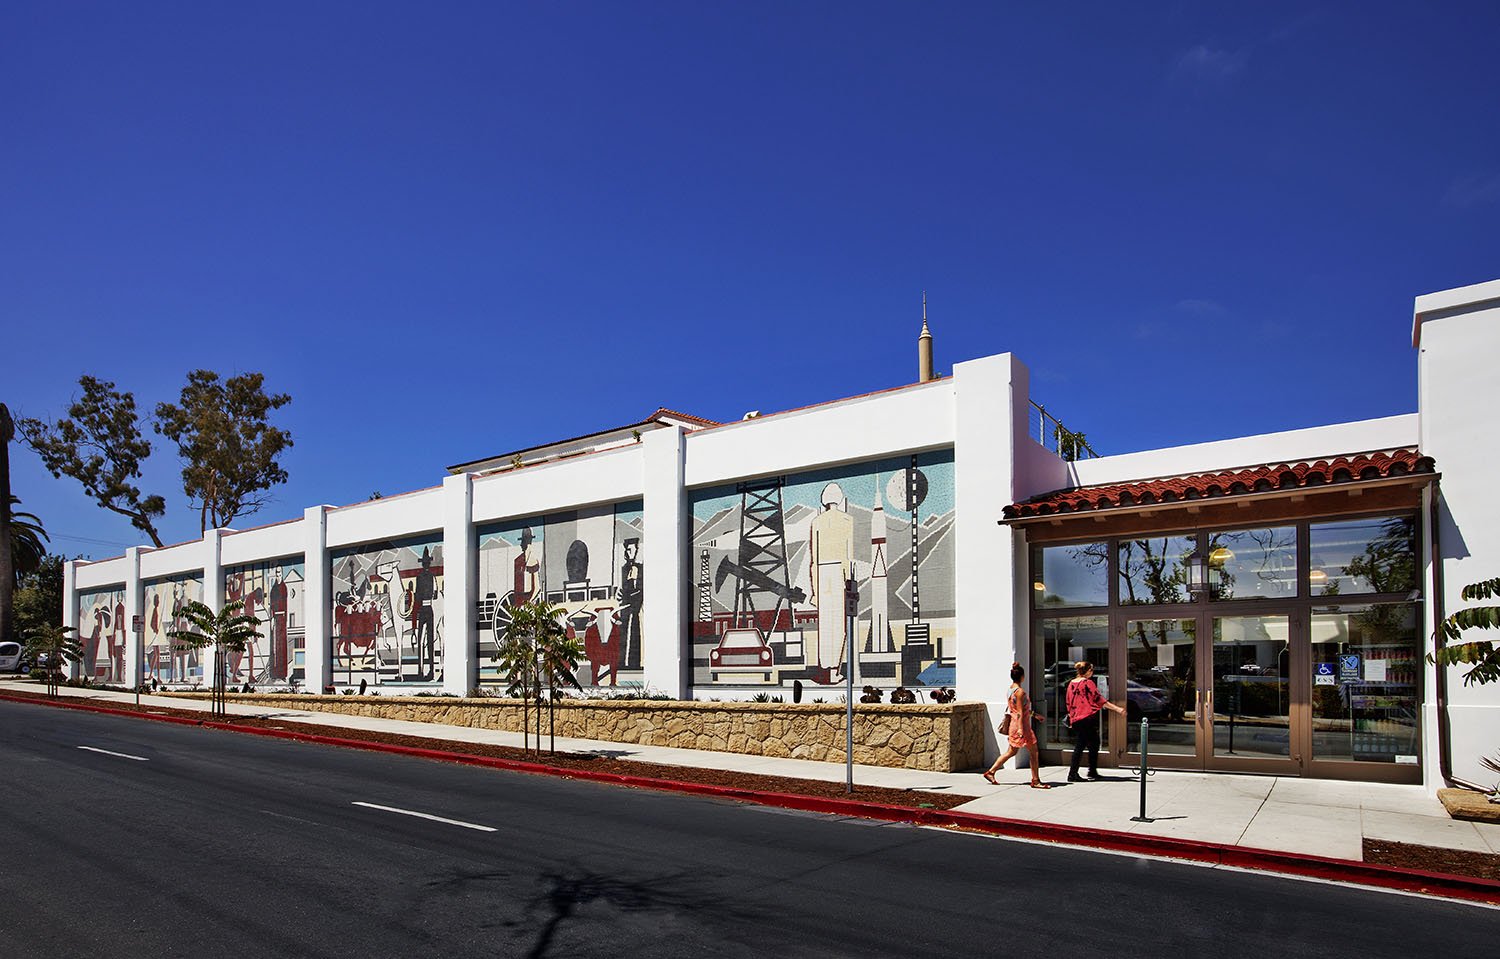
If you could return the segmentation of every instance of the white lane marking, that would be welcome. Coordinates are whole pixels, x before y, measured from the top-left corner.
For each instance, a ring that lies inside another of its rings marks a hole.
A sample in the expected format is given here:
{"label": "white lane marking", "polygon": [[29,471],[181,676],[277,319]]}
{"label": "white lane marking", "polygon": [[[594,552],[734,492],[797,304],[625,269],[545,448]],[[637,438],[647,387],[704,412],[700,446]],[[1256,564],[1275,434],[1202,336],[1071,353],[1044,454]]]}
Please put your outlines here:
{"label": "white lane marking", "polygon": [[136,761],[150,761],[145,757],[141,757],[88,746],[81,745],[76,748],[84,750]]}
{"label": "white lane marking", "polygon": [[426,813],[370,803],[355,801],[352,805],[439,822],[483,832],[493,832],[498,831],[493,827],[446,818]]}

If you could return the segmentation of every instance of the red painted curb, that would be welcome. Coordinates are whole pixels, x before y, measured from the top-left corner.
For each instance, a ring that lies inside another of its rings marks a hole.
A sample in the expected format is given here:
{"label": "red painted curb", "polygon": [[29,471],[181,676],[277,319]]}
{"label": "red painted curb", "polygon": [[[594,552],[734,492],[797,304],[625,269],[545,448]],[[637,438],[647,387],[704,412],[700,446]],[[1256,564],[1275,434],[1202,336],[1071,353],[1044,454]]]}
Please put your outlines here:
{"label": "red painted curb", "polygon": [[728,799],[796,810],[960,829],[1001,836],[1183,860],[1420,893],[1500,906],[1500,882],[1305,854],[988,816],[953,810],[917,809],[862,801],[758,791],[621,774],[565,769],[536,763],[281,730],[257,728],[210,720],[196,720],[74,702],[0,693],[0,700],[65,708],[341,747],[360,749],[519,772]]}

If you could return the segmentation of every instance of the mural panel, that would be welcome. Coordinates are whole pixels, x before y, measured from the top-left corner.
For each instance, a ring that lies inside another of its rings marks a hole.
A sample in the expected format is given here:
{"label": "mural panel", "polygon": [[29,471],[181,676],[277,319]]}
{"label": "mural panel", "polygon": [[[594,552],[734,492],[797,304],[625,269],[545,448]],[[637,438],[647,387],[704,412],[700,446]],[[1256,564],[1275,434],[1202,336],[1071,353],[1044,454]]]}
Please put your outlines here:
{"label": "mural panel", "polygon": [[479,534],[479,592],[481,599],[478,654],[480,684],[494,686],[506,683],[498,667],[498,638],[510,620],[508,610],[540,594],[563,610],[568,636],[582,640],[586,656],[576,676],[583,687],[612,686],[641,679],[641,614],[644,594],[641,555],[643,521],[642,502],[637,500],[480,527]]}
{"label": "mural panel", "polygon": [[443,667],[443,563],[441,534],[391,542],[377,542],[330,552],[332,576],[332,683],[347,686],[364,682],[370,685],[441,683]]}
{"label": "mural panel", "polygon": [[130,632],[124,604],[125,592],[123,586],[105,590],[80,593],[78,597],[78,637],[83,650],[83,657],[79,665],[79,675],[94,681],[113,683],[123,682],[125,677],[124,659],[126,646]]}
{"label": "mural panel", "polygon": [[[852,645],[858,658],[857,684],[884,687],[952,686],[955,674],[953,453],[946,450],[704,489],[691,492],[694,618],[692,623],[693,683],[699,686],[785,686],[797,681],[814,686],[843,685]],[[851,577],[860,591],[852,644],[845,620],[844,584]]]}
{"label": "mural panel", "polygon": [[260,635],[243,654],[229,654],[228,682],[232,684],[271,685],[304,684],[305,628],[303,615],[304,569],[303,559],[299,556],[232,567],[225,574],[225,602],[244,601],[244,612],[261,619]]}
{"label": "mural panel", "polygon": [[202,602],[204,593],[202,575],[198,573],[153,580],[144,584],[143,597],[143,677],[164,684],[201,684],[204,678],[201,652],[180,645],[169,637],[171,632],[190,628],[190,624],[180,616],[182,607],[192,601]]}

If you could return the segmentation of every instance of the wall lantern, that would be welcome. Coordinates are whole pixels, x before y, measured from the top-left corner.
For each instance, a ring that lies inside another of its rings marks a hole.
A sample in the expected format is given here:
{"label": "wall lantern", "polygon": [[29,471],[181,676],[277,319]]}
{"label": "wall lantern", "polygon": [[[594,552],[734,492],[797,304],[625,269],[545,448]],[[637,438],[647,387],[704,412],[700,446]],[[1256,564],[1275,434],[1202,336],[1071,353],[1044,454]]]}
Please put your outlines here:
{"label": "wall lantern", "polygon": [[1205,589],[1207,584],[1207,572],[1205,559],[1196,547],[1183,561],[1183,566],[1186,576],[1186,584],[1190,595],[1196,599]]}

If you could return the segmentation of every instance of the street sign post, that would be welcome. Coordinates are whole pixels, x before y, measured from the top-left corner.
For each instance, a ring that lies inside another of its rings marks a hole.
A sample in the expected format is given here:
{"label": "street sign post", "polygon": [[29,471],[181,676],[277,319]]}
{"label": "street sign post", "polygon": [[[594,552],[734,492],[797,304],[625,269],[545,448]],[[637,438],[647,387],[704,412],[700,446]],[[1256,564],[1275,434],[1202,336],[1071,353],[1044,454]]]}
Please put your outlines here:
{"label": "street sign post", "polygon": [[845,582],[846,652],[846,793],[853,793],[853,757],[854,681],[855,665],[857,660],[855,632],[859,601],[858,584],[852,577]]}
{"label": "street sign post", "polygon": [[132,616],[131,623],[131,630],[135,638],[137,680],[135,684],[135,702],[138,709],[140,705],[140,688],[142,684],[139,674],[143,653],[141,643],[144,630],[143,617],[138,614]]}

